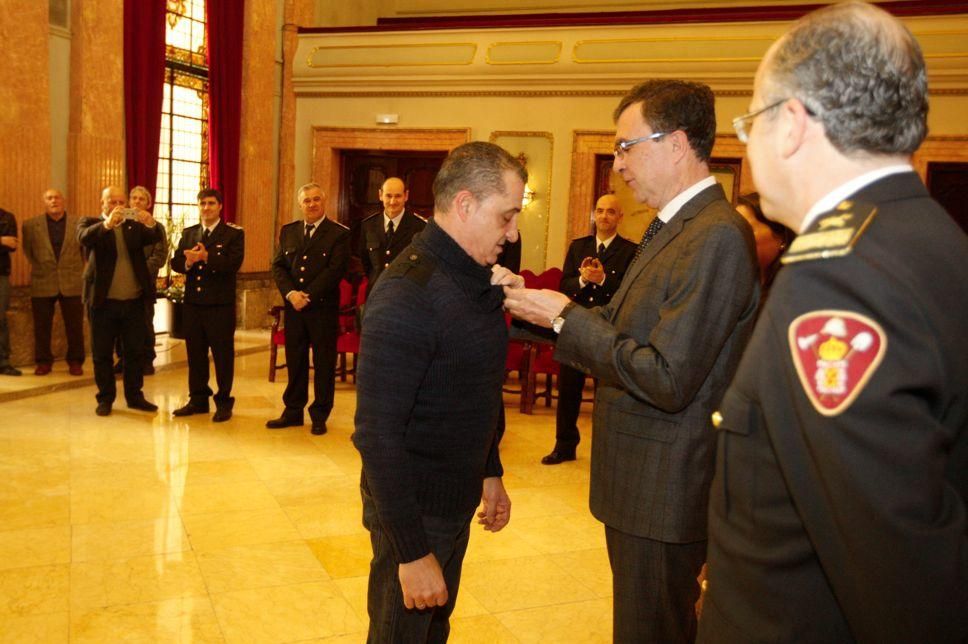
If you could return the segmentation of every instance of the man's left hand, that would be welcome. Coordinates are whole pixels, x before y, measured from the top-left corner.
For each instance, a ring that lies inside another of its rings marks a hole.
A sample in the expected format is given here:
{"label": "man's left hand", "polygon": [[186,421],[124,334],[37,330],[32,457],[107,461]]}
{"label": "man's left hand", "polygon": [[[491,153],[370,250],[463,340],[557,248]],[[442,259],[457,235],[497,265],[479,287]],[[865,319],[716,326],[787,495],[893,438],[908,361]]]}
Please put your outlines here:
{"label": "man's left hand", "polygon": [[495,532],[499,531],[507,525],[510,519],[511,502],[500,477],[489,477],[484,479],[482,496],[483,508],[477,515],[479,524],[483,525],[485,530]]}
{"label": "man's left hand", "polygon": [[544,289],[510,288],[505,286],[504,290],[505,294],[504,306],[513,316],[546,328],[550,328],[553,319],[557,317],[570,301],[567,295],[554,290]]}
{"label": "man's left hand", "polygon": [[492,273],[490,281],[491,285],[505,286],[511,288],[523,288],[525,283],[523,276],[516,274],[508,268],[495,264],[492,268]]}
{"label": "man's left hand", "polygon": [[155,221],[151,213],[142,209],[138,209],[136,216],[136,220],[140,223],[146,227],[150,228],[155,226]]}

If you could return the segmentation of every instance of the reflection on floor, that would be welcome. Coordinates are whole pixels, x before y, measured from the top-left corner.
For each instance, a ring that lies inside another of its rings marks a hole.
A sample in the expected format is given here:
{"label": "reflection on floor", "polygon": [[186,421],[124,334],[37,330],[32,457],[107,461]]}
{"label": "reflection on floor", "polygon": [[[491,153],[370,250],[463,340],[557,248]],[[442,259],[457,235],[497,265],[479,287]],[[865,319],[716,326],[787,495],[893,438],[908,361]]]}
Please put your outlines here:
{"label": "reflection on floor", "polygon": [[[174,421],[169,413],[185,401],[186,377],[181,343],[171,343],[165,360],[172,364],[146,380],[145,395],[162,407],[157,415],[128,411],[121,403],[109,418],[97,418],[90,372],[82,387],[0,402],[0,640],[7,642],[226,642],[365,641],[365,589],[370,547],[360,521],[359,456],[349,441],[355,404],[353,385],[339,383],[328,435],[312,437],[307,427],[273,431],[263,428],[264,421],[280,413],[285,374],[273,385],[266,379],[267,352],[251,353],[237,358],[235,416],[229,423],[213,424],[207,415]],[[507,396],[508,427],[502,450],[513,507],[511,525],[498,535],[473,530],[452,631],[451,642],[609,642],[611,587],[602,527],[587,512],[589,417],[583,414],[579,461],[551,467],[538,464],[553,442],[554,410],[538,405],[533,416],[522,416]],[[41,378],[24,376],[17,388],[34,389]],[[239,346],[257,346],[261,336],[248,337]],[[4,379],[2,393],[12,392],[15,386]]]}

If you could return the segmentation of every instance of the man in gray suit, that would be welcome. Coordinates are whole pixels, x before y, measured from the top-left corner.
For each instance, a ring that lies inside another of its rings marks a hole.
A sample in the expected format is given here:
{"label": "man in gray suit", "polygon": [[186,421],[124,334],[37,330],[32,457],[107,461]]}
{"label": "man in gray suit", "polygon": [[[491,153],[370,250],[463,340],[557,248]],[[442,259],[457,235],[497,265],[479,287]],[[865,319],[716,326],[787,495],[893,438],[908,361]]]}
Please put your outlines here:
{"label": "man in gray suit", "polygon": [[614,113],[617,127],[613,166],[641,202],[658,209],[620,286],[608,306],[590,309],[574,306],[563,293],[519,288],[521,280],[509,275],[495,275],[495,281],[506,284],[506,306],[514,315],[558,331],[556,359],[599,379],[593,418],[590,511],[605,524],[606,540],[613,576],[614,611],[613,626],[615,642],[692,642],[696,632],[695,604],[700,594],[697,578],[705,559],[708,491],[713,474],[715,438],[710,418],[732,376],[751,331],[759,298],[755,251],[751,232],[709,172],[708,163],[715,137],[714,97],[706,85],[670,80],[654,80],[635,87],[620,102]]}
{"label": "man in gray suit", "polygon": [[51,346],[51,335],[55,304],[59,304],[67,337],[67,360],[70,375],[79,376],[83,374],[82,364],[85,358],[83,331],[83,307],[81,299],[81,274],[84,268],[80,245],[74,235],[79,219],[66,213],[62,193],[54,188],[44,192],[45,214],[26,220],[23,225],[23,251],[31,266],[31,278],[30,291],[34,325],[35,345],[35,375],[50,374],[53,357]]}

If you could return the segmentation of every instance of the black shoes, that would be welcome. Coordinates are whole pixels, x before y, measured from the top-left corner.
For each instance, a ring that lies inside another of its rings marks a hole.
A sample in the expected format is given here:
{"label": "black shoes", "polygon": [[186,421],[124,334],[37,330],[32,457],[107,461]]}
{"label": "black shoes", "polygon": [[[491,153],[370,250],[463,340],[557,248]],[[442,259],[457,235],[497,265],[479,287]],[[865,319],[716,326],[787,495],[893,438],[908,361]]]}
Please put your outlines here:
{"label": "black shoes", "polygon": [[138,410],[149,412],[156,412],[159,407],[143,398],[127,402],[127,408]]}
{"label": "black shoes", "polygon": [[556,465],[563,462],[576,460],[576,454],[573,452],[568,453],[556,450],[541,458],[541,463],[545,465]]}
{"label": "black shoes", "polygon": [[212,418],[213,422],[224,422],[229,420],[232,416],[232,410],[228,408],[218,408]]}
{"label": "black shoes", "polygon": [[280,429],[290,427],[302,426],[304,423],[302,417],[285,416],[285,414],[278,418],[270,420],[265,423],[265,426],[270,429]]}
{"label": "black shoes", "polygon": [[325,422],[321,421],[312,421],[311,434],[316,435],[321,435],[326,434],[327,430]]}
{"label": "black shoes", "polygon": [[99,416],[107,416],[111,414],[112,408],[112,403],[102,402],[97,405],[95,413]]}
{"label": "black shoes", "polygon": [[189,416],[195,414],[205,414],[209,413],[209,408],[206,406],[197,405],[190,402],[189,403],[173,411],[171,415],[178,417]]}
{"label": "black shoes", "polygon": [[21,376],[23,372],[9,365],[4,366],[0,368],[0,375],[15,376]]}

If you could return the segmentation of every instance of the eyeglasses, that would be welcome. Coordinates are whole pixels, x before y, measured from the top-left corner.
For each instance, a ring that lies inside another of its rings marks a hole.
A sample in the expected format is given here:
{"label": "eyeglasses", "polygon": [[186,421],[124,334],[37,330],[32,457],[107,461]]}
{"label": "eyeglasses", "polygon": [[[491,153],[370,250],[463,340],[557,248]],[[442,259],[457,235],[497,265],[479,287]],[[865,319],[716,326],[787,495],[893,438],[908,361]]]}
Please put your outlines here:
{"label": "eyeglasses", "polygon": [[652,140],[653,141],[657,141],[671,133],[669,132],[660,132],[629,140],[624,140],[616,142],[613,151],[614,158],[623,158],[630,148],[639,143]]}
{"label": "eyeglasses", "polygon": [[788,99],[784,98],[762,108],[737,117],[732,120],[732,124],[737,134],[739,141],[744,144],[748,143],[750,130],[747,123],[751,124],[752,120],[764,113],[783,104]]}

